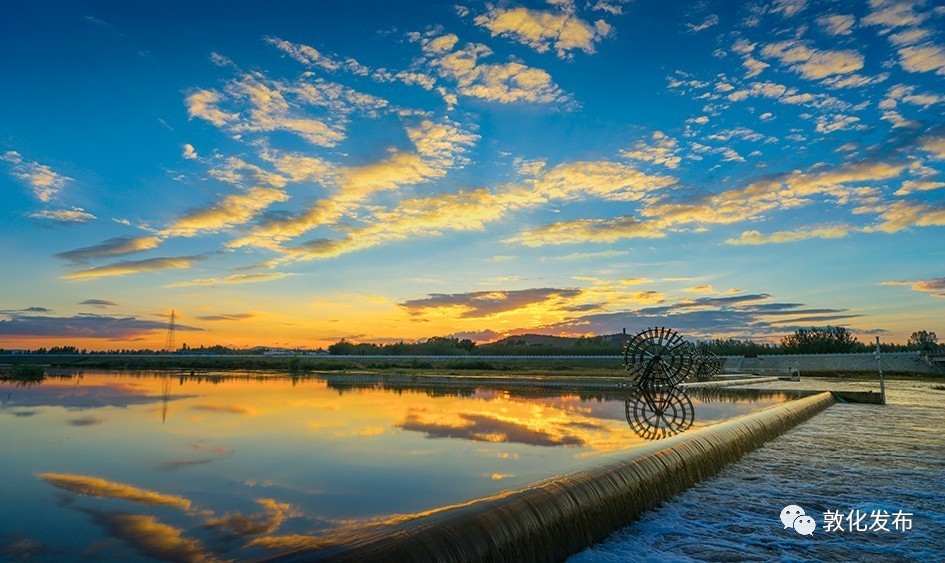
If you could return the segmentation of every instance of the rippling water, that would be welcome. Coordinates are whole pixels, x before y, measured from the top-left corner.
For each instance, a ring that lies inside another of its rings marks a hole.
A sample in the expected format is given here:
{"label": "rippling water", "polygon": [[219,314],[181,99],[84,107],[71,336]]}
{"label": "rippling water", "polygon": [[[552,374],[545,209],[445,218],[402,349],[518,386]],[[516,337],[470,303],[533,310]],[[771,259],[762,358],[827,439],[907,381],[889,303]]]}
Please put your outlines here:
{"label": "rippling water", "polygon": [[[380,384],[339,384],[316,378],[295,380],[279,377],[194,377],[147,374],[90,373],[79,377],[53,378],[33,387],[0,383],[0,450],[3,454],[0,476],[0,559],[27,555],[46,560],[150,557],[171,560],[262,557],[375,522],[468,501],[592,465],[643,443],[626,424],[623,397],[599,391],[580,393],[544,389],[463,387],[388,388]],[[757,411],[787,399],[782,394],[760,396],[694,397],[697,427]]]}
{"label": "rippling water", "polygon": [[[681,495],[604,542],[569,559],[575,562],[604,561],[778,561],[945,561],[945,412],[945,393],[924,383],[890,382],[889,406],[838,404],[750,454],[715,477]],[[823,512],[870,512],[876,510],[914,512],[912,530],[883,532],[825,532]],[[800,535],[792,529],[785,529],[778,518],[782,507],[797,503],[819,524],[812,538]],[[851,388],[856,384],[844,383],[840,387]],[[817,386],[806,380],[803,386]]]}

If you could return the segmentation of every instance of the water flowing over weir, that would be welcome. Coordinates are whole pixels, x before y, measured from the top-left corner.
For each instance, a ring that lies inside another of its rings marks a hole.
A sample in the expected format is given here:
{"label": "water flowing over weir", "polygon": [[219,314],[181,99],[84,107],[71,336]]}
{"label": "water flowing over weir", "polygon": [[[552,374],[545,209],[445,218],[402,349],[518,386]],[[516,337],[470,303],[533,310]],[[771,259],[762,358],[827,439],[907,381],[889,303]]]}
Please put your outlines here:
{"label": "water flowing over weir", "polygon": [[631,523],[647,510],[720,471],[723,467],[832,405],[836,401],[831,393],[819,393],[773,407],[758,413],[683,434],[635,449],[630,459],[590,470],[577,472],[542,482],[522,490],[505,493],[456,507],[450,507],[399,523],[379,526],[363,532],[357,537],[321,547],[318,551],[302,551],[284,556],[279,559],[306,561],[332,560],[351,561],[374,560],[398,561],[559,561],[604,539],[614,531]]}

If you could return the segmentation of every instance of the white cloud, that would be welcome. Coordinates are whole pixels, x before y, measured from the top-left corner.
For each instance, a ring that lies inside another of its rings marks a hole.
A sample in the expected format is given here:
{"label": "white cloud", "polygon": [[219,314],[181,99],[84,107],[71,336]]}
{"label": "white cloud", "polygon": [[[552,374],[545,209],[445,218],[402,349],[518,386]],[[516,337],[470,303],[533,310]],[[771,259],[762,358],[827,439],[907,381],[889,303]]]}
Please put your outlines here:
{"label": "white cloud", "polygon": [[34,219],[47,220],[63,223],[83,223],[97,218],[94,215],[81,208],[74,207],[70,209],[44,210],[30,214],[29,217]]}
{"label": "white cloud", "polygon": [[863,68],[864,58],[860,53],[854,50],[821,50],[810,47],[796,40],[788,40],[766,45],[761,52],[764,57],[775,58],[795,72],[810,80],[819,80],[834,75],[851,73]]}
{"label": "white cloud", "polygon": [[182,157],[186,159],[193,160],[198,158],[198,154],[192,144],[184,144],[182,147]]}
{"label": "white cloud", "polygon": [[689,31],[694,32],[699,32],[714,26],[719,23],[719,17],[714,14],[709,14],[698,24],[687,23],[686,26]]}
{"label": "white cloud", "polygon": [[843,36],[850,35],[856,20],[854,16],[850,15],[834,14],[817,17],[817,23],[822,26],[826,33],[836,36]]}
{"label": "white cloud", "polygon": [[13,151],[7,151],[0,158],[11,165],[11,171],[12,175],[29,185],[35,197],[43,202],[48,202],[58,194],[73,179],[53,171],[49,166],[33,161],[25,160],[20,153]]}
{"label": "white cloud", "polygon": [[934,72],[939,75],[945,75],[945,47],[929,42],[918,45],[907,46],[899,49],[900,65],[906,70],[910,72]]}
{"label": "white cloud", "polygon": [[775,0],[771,8],[771,13],[779,13],[787,18],[791,17],[804,10],[807,6],[807,0]]}
{"label": "white cloud", "polygon": [[824,134],[828,134],[836,131],[865,128],[865,126],[859,124],[860,119],[854,116],[835,114],[836,115],[820,116],[816,118],[816,132]]}

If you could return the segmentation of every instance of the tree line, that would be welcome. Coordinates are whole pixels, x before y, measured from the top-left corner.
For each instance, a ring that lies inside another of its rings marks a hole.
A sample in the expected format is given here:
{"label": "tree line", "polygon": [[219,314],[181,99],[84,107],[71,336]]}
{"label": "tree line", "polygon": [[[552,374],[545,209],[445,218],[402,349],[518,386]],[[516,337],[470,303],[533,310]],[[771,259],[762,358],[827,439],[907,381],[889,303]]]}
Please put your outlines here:
{"label": "tree line", "polygon": [[[421,342],[369,343],[357,343],[342,339],[324,349],[304,351],[331,355],[358,356],[440,356],[513,355],[519,356],[558,355],[618,355],[622,353],[626,336],[614,335],[573,338],[545,337],[540,341],[524,336],[506,338],[497,342],[480,345],[471,340],[451,337],[433,337]],[[875,344],[860,341],[845,327],[826,326],[797,329],[776,343],[758,342],[748,339],[718,339],[695,342],[698,349],[718,355],[754,357],[759,355],[792,354],[867,353],[875,350]],[[933,352],[941,349],[935,332],[922,330],[912,333],[906,344],[881,343],[880,348],[882,352]],[[71,346],[55,346],[50,348],[42,347],[28,352],[35,354],[122,354],[133,355],[160,354],[162,350],[142,349],[123,349],[103,351],[89,351]],[[232,355],[259,354],[264,348],[235,348],[217,345],[192,348],[184,344],[178,352],[185,354]],[[0,354],[11,353],[0,348]]]}

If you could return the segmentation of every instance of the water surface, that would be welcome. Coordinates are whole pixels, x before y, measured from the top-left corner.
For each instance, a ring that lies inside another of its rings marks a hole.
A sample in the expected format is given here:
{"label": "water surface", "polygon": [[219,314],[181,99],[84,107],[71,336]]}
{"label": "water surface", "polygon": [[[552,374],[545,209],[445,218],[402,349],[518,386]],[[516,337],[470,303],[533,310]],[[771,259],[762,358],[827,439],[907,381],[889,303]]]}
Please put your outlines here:
{"label": "water surface", "polygon": [[[0,558],[27,555],[55,561],[66,557],[188,560],[262,557],[375,522],[473,500],[582,468],[604,463],[645,442],[628,428],[623,395],[598,390],[577,392],[516,386],[493,388],[465,385],[432,387],[386,386],[378,383],[340,384],[316,377],[300,379],[246,375],[239,377],[190,377],[177,374],[129,374],[98,372],[24,387],[0,382],[0,447],[4,462],[0,468]],[[695,428],[754,412],[789,399],[782,394],[693,396]]]}

